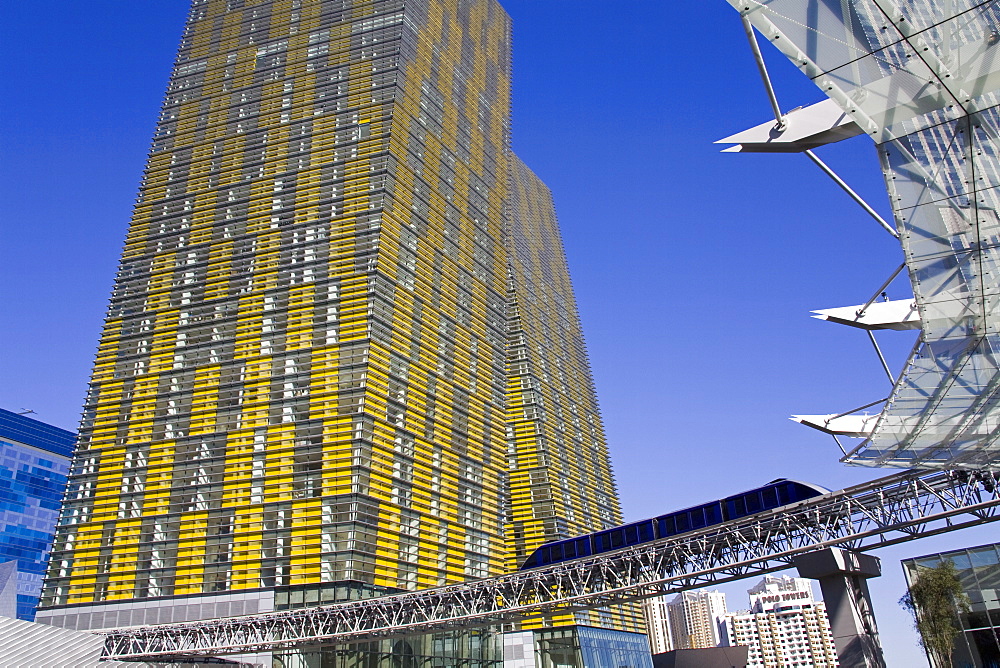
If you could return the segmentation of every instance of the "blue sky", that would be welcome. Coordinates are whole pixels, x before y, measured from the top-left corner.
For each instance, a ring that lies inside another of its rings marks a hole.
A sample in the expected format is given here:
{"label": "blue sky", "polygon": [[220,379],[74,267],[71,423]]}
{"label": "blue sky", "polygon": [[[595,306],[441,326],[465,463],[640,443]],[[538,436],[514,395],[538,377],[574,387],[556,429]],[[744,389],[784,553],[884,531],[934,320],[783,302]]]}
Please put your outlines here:
{"label": "blue sky", "polygon": [[[713,141],[766,120],[771,114],[736,12],[723,0],[691,3],[504,0],[515,22],[514,148],[554,191],[626,515],[631,520],[715,498],[785,476],[838,488],[887,473],[844,467],[832,439],[786,420],[789,414],[839,412],[885,396],[889,386],[864,334],[809,318],[809,310],[862,303],[901,260],[899,246],[802,155],[723,155]],[[75,426],[126,227],[188,1],[36,0],[6,6],[0,30],[0,195],[5,204],[0,224],[0,301],[5,309],[0,339],[0,407],[35,410],[38,418],[72,430]],[[896,600],[903,592],[899,558],[995,540],[995,531],[983,528],[879,551],[886,575],[871,584],[890,667],[921,665],[922,655]],[[874,148],[863,136],[818,152],[889,219],[888,207]],[[784,109],[819,101],[822,94],[775,51],[765,48]],[[911,333],[882,335],[895,371],[914,340]],[[747,583],[726,587],[732,609],[744,606]],[[907,297],[905,278],[890,289],[890,297]]]}

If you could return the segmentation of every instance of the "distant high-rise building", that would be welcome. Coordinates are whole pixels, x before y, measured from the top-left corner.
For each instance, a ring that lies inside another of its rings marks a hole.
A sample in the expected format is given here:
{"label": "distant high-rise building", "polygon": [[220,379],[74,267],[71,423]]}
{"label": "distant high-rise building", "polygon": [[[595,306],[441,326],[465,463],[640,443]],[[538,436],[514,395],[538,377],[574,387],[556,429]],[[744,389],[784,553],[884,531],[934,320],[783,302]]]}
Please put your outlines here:
{"label": "distant high-rise building", "polygon": [[729,645],[750,647],[748,668],[776,668],[788,666],[808,666],[814,668],[831,668],[839,665],[833,638],[824,603],[815,601],[811,581],[801,578],[768,576],[748,591],[752,609],[727,615],[725,622]]}
{"label": "distant high-rise building", "polygon": [[665,595],[643,600],[642,602],[646,631],[652,654],[659,654],[674,650],[674,645],[670,627],[668,608],[668,599]]}
{"label": "distant high-rise building", "polygon": [[678,649],[696,649],[717,647],[725,644],[724,622],[727,611],[725,594],[718,591],[690,591],[680,593],[668,602],[666,597],[657,597],[643,602],[647,632],[652,652],[656,654]]}
{"label": "distant high-rise building", "polygon": [[0,526],[0,615],[8,615],[11,611],[2,601],[10,599],[15,605],[17,619],[33,621],[42,588],[42,580],[46,569],[61,501],[65,491],[70,461],[76,434],[0,408]]}
{"label": "distant high-rise building", "polygon": [[[917,557],[903,560],[902,563],[908,586],[912,585],[921,569],[935,567],[947,561],[954,563],[963,591],[969,596],[970,610],[958,614],[961,631],[953,651],[951,665],[983,668],[1000,665],[1000,576],[1000,544],[990,544]],[[935,665],[933,657],[927,657],[934,668],[946,668]]]}
{"label": "distant high-rise building", "polygon": [[[85,406],[79,446],[40,614],[51,623],[82,629],[251,613],[415,589],[501,573],[545,541],[616,525],[622,519],[550,192],[510,151],[510,20],[496,0],[194,0],[163,106],[118,274]],[[580,618],[615,625],[616,615],[595,612]]]}

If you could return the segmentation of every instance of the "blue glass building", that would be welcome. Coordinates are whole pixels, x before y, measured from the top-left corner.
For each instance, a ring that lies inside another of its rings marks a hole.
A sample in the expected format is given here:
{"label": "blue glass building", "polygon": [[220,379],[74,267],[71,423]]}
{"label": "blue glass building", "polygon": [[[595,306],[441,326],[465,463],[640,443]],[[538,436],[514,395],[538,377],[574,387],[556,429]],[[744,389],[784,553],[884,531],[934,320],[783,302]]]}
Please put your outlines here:
{"label": "blue glass building", "polygon": [[17,562],[17,597],[16,614],[19,619],[33,621],[51,548],[56,521],[66,485],[69,463],[76,435],[70,432],[0,408],[0,563]]}
{"label": "blue glass building", "polygon": [[507,633],[504,637],[504,668],[653,668],[653,661],[647,636],[643,634],[583,625],[573,625]]}

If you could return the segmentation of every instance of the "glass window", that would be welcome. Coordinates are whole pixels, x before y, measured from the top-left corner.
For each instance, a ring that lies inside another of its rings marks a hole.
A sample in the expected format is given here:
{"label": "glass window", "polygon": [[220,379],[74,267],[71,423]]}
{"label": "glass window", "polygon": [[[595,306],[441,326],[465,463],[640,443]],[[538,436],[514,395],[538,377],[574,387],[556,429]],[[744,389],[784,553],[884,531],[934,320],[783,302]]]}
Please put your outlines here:
{"label": "glass window", "polygon": [[715,503],[705,508],[706,518],[709,525],[717,524],[722,522],[721,504]]}
{"label": "glass window", "polygon": [[778,500],[778,504],[781,506],[791,503],[795,500],[794,489],[790,483],[784,482],[776,485],[775,488]]}
{"label": "glass window", "polygon": [[741,496],[727,501],[727,508],[730,520],[747,515],[747,512],[745,500]]}
{"label": "glass window", "polygon": [[974,646],[978,653],[983,666],[996,666],[1000,660],[1000,651],[996,635],[994,631],[990,629],[983,629],[966,633],[967,637],[971,636]]}
{"label": "glass window", "polygon": [[654,539],[653,530],[653,525],[652,521],[647,521],[640,524],[637,528],[639,541],[642,542],[647,542]]}
{"label": "glass window", "polygon": [[991,625],[988,613],[984,610],[981,611],[973,610],[965,616],[965,622],[964,624],[967,629],[986,628],[990,627]]}
{"label": "glass window", "polygon": [[971,566],[977,569],[983,567],[996,567],[998,563],[996,550],[991,546],[970,550],[969,555]]}
{"label": "glass window", "polygon": [[[956,569],[960,571],[964,570],[968,570],[972,568],[971,559],[965,551],[948,556],[954,562]],[[941,563],[942,559],[939,555],[932,561],[934,562],[927,564],[931,567],[934,567]],[[924,565],[922,561],[920,565]]]}

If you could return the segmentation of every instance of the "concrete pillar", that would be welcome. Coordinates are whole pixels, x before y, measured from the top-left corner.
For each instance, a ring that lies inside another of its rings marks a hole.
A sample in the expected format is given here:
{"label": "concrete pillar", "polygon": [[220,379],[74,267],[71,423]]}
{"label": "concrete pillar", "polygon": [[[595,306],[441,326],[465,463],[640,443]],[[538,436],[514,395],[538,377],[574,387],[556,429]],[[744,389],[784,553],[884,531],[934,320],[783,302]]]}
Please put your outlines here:
{"label": "concrete pillar", "polygon": [[881,576],[880,561],[875,557],[838,548],[828,548],[796,557],[793,562],[801,577],[819,580],[830,623],[841,668],[885,668],[885,665],[866,579]]}

